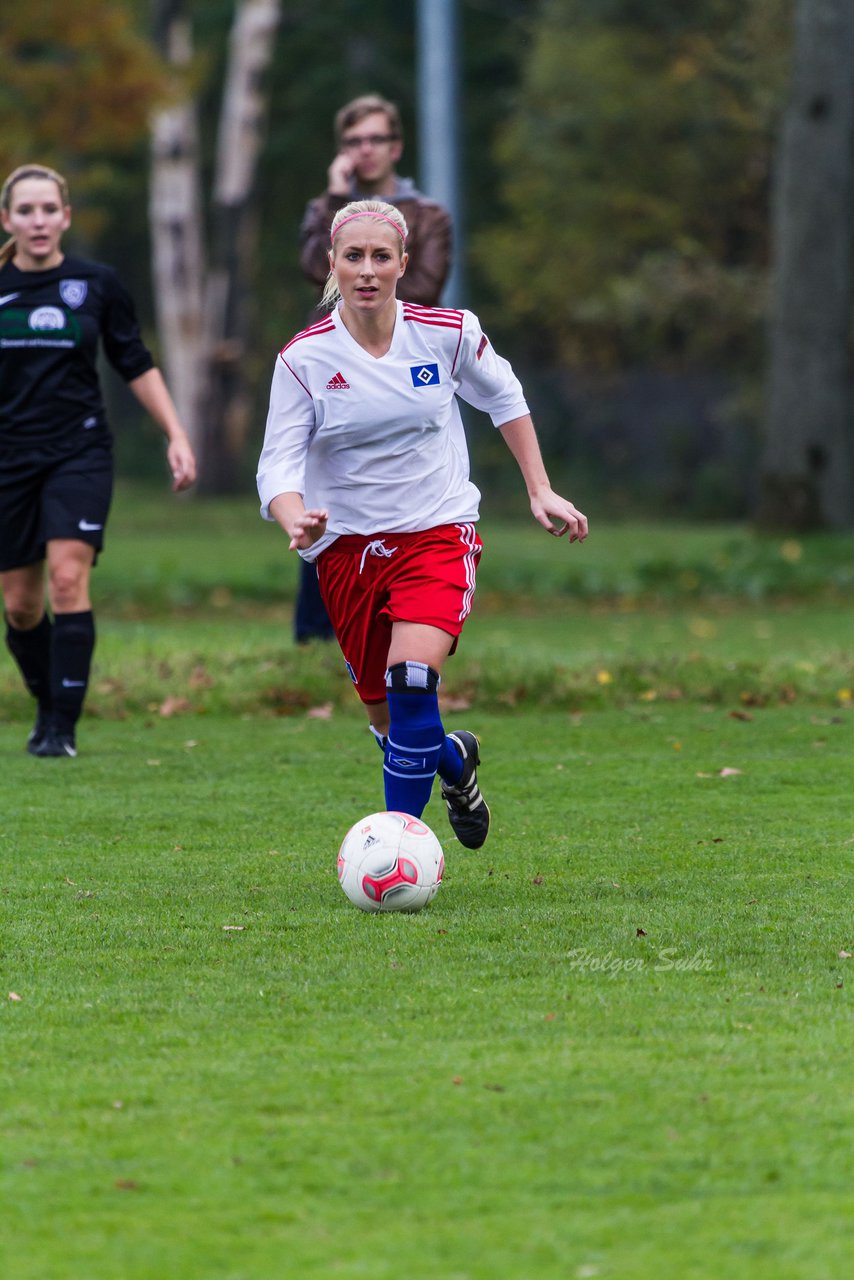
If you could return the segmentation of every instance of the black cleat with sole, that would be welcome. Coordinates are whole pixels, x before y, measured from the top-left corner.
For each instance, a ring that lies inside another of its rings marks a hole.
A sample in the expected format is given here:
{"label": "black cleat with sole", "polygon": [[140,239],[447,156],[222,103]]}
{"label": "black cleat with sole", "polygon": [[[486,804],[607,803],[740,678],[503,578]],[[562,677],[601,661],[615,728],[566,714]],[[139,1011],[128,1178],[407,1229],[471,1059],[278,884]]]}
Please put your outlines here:
{"label": "black cleat with sole", "polygon": [[77,752],[74,734],[60,733],[54,729],[48,732],[31,753],[41,758],[73,758],[77,756]]}
{"label": "black cleat with sole", "polygon": [[37,755],[38,749],[51,731],[50,713],[39,705],[34,726],[27,739],[26,749],[30,754]]}
{"label": "black cleat with sole", "polygon": [[456,784],[442,783],[442,795],[447,805],[450,824],[457,838],[464,847],[477,850],[486,842],[490,823],[490,811],[478,787],[476,770],[480,762],[478,737],[469,731],[454,731],[448,735],[460,752],[463,762],[463,770],[460,780]]}

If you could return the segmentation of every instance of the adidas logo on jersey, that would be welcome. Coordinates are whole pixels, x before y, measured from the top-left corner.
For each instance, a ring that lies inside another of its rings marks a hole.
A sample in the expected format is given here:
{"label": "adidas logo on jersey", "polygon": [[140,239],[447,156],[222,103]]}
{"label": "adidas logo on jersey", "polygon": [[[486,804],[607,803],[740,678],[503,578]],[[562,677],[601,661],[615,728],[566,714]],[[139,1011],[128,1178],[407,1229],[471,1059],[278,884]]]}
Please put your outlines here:
{"label": "adidas logo on jersey", "polygon": [[350,385],[339,371],[338,371],[326,385],[326,390],[350,389]]}

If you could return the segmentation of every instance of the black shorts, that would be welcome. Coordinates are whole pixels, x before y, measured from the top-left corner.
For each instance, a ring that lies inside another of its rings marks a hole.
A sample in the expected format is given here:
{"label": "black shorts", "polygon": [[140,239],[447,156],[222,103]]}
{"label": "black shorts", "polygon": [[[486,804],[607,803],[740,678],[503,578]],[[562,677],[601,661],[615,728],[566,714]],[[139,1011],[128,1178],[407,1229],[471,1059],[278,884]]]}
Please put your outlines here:
{"label": "black shorts", "polygon": [[58,539],[73,539],[93,546],[97,554],[103,547],[104,531],[111,502],[113,483],[113,462],[110,444],[102,439],[93,441],[85,449],[69,457],[49,459],[35,455],[16,456],[12,451],[0,452],[0,572],[37,563],[45,558],[47,541]]}

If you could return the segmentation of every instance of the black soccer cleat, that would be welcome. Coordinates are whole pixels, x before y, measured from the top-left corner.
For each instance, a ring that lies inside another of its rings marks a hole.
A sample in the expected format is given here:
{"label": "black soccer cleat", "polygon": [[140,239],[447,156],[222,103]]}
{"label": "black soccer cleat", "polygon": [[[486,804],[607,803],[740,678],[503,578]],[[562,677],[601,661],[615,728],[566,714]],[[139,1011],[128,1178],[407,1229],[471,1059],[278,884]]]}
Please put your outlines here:
{"label": "black soccer cleat", "polygon": [[41,758],[73,758],[77,756],[75,737],[73,733],[61,733],[54,729],[50,729],[32,753]]}
{"label": "black soccer cleat", "polygon": [[38,749],[51,731],[50,715],[46,709],[39,706],[34,726],[27,739],[26,750],[33,755],[38,755]]}
{"label": "black soccer cleat", "polygon": [[457,838],[464,847],[477,850],[486,842],[490,823],[490,811],[478,787],[476,769],[480,763],[478,738],[470,731],[455,731],[448,735],[460,752],[463,762],[463,770],[460,780],[456,784],[442,783],[442,795],[447,805],[450,824]]}

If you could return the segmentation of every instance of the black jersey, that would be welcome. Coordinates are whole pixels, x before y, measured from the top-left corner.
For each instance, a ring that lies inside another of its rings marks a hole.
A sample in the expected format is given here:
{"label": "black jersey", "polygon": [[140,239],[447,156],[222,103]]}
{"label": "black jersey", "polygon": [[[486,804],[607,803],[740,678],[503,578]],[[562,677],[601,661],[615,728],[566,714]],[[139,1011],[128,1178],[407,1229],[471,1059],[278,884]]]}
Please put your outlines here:
{"label": "black jersey", "polygon": [[109,362],[127,382],[153,368],[153,358],[142,340],[132,300],[112,269],[102,264],[66,257],[59,266],[43,271],[20,272],[10,261],[0,268],[0,450],[58,453],[73,452],[93,434],[109,435],[96,365],[99,338]]}

